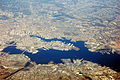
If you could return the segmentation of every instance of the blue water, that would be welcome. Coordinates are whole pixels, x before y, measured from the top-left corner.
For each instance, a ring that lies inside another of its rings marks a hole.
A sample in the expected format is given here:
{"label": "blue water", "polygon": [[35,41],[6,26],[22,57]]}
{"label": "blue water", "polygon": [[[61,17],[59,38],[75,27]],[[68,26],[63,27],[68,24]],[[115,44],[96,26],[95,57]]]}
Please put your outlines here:
{"label": "blue water", "polygon": [[[80,48],[80,50],[78,51],[73,50],[65,51],[58,50],[52,49],[47,50],[39,49],[38,48],[39,52],[37,54],[33,54],[28,52],[22,53],[24,54],[30,58],[31,60],[32,61],[37,63],[38,64],[47,64],[52,61],[53,62],[56,64],[58,63],[62,63],[61,59],[71,59],[71,61],[74,59],[82,59],[96,63],[97,63],[103,66],[107,66],[112,68],[118,71],[120,71],[120,63],[117,61],[120,61],[120,55],[116,54],[103,54],[95,52],[92,52],[88,51],[88,49],[84,46],[84,42],[82,41],[73,42],[70,40],[62,39],[58,39],[59,42],[61,40],[63,42],[68,41],[65,43],[71,43],[75,46]],[[6,52],[10,54],[20,54],[24,51],[17,49],[16,50],[16,46],[10,46],[6,48],[2,51],[5,52]],[[53,40],[57,41],[57,37],[56,39],[47,39],[39,37],[40,38],[45,41],[49,42],[50,41],[55,41]]]}
{"label": "blue water", "polygon": [[[77,47],[81,48],[80,49],[79,51],[72,50],[66,51],[64,51],[52,49],[47,50],[39,49],[39,52],[37,54],[33,54],[28,52],[22,53],[28,56],[32,61],[37,63],[40,64],[46,64],[52,61],[55,63],[62,63],[61,59],[71,59],[71,62],[74,59],[82,59],[90,61],[96,63],[101,64],[103,66],[107,66],[116,69],[120,71],[120,63],[117,61],[120,61],[120,55],[116,54],[104,54],[93,52],[88,51],[88,49],[84,46],[84,42],[81,41],[73,42],[71,40],[67,40],[67,39],[63,37],[62,39],[52,38],[54,39],[47,39],[37,36],[33,35],[30,35],[30,37],[35,37],[40,39],[46,42],[56,41],[60,41],[65,43],[66,44],[70,43]],[[74,17],[74,15],[79,15],[77,14],[71,15],[66,13],[67,10],[72,10],[69,8],[67,8],[62,4],[53,0],[35,0],[35,3],[32,4],[33,9],[37,4],[41,5],[41,3],[47,3],[54,4],[55,6],[60,8],[61,9],[57,11],[60,13],[56,14],[52,14],[52,17],[57,18],[57,19],[62,21],[66,21],[66,20],[62,18],[66,17],[72,19],[79,20],[77,21],[87,20],[94,21],[98,20],[102,23],[104,20],[104,17],[92,17],[93,15],[87,17],[86,15],[91,14],[91,10],[90,12],[89,9],[89,5],[88,8],[88,12],[86,13],[85,14],[86,17],[81,19]],[[0,3],[0,10],[12,12],[14,13],[14,18],[19,16],[19,13],[22,13],[26,15],[32,15],[32,13],[30,9],[30,3],[28,3],[34,0],[28,0],[24,1],[18,0],[1,0]],[[20,54],[24,51],[17,49],[16,50],[16,46],[9,46],[2,51],[11,54]],[[103,8],[109,8],[109,6],[105,5],[100,5],[102,6],[97,5],[99,6],[91,6],[91,8],[96,8],[92,12],[96,12]],[[85,0],[85,2],[90,1],[98,1],[102,3],[105,3],[109,1],[113,1],[114,3],[114,0]],[[38,15],[47,14],[49,13],[46,10],[41,12],[38,8],[38,12],[36,12]],[[108,17],[105,18],[106,21],[106,19],[107,18],[108,21],[110,21],[114,19],[113,17],[111,18],[112,15],[120,14],[120,13],[112,13],[111,11],[110,20]],[[74,6],[78,1],[79,0],[72,0],[67,2],[72,5],[74,2]],[[1,15],[0,20],[6,20],[10,18],[6,16],[2,16]],[[107,26],[98,23],[94,23],[96,24],[92,26],[101,26],[105,27]],[[6,44],[11,44],[15,44],[14,42],[10,42]],[[84,11],[84,9],[80,8],[81,11]],[[115,2],[114,5],[117,5]],[[84,1],[80,1],[83,2],[84,4]],[[112,3],[111,5],[113,5]],[[37,9],[36,7],[35,9]],[[81,15],[80,17],[82,17]],[[87,3],[86,4],[87,6]]]}
{"label": "blue water", "polygon": [[46,42],[56,41],[60,41],[66,43],[64,44],[69,43],[75,43],[70,40],[72,39],[67,39],[64,37],[61,38],[63,39],[54,38],[50,39],[46,39],[42,37],[34,35],[30,35],[30,37],[40,38],[38,39],[42,40]]}
{"label": "blue water", "polygon": [[0,16],[0,20],[8,20],[9,18],[9,17],[2,15],[4,16]]}

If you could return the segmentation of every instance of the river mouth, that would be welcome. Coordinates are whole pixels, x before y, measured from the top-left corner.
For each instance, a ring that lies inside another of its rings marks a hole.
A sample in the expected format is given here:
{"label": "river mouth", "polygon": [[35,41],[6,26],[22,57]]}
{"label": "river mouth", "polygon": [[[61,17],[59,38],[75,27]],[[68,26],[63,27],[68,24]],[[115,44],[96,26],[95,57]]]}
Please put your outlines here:
{"label": "river mouth", "polygon": [[111,68],[116,71],[120,72],[120,63],[117,62],[120,61],[120,55],[118,54],[103,54],[95,52],[92,52],[88,51],[88,49],[84,46],[84,42],[82,41],[76,41],[78,42],[73,42],[74,45],[80,48],[80,50],[78,51],[73,50],[65,51],[58,50],[52,49],[47,50],[39,49],[38,48],[39,52],[35,54],[33,54],[28,52],[24,52],[24,54],[22,50],[16,49],[16,46],[10,46],[4,49],[2,52],[6,52],[10,54],[20,54],[22,53],[29,57],[31,60],[32,61],[37,63],[38,64],[48,64],[49,62],[53,62],[55,64],[63,63],[62,60],[63,59],[71,59],[71,63],[73,60],[80,59],[81,59],[93,62],[101,65],[102,66],[106,66]]}

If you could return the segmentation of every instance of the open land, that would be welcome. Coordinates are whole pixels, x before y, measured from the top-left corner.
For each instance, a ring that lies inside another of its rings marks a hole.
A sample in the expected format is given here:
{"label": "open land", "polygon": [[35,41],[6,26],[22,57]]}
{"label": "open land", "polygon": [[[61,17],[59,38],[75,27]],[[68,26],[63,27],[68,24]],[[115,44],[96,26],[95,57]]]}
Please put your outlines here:
{"label": "open land", "polygon": [[[34,54],[38,52],[38,49],[47,49],[45,50],[52,49],[65,51],[74,50],[79,50],[81,49],[75,46],[71,43],[65,43],[61,41],[45,41],[38,37],[41,37],[48,40],[50,39],[71,40],[72,42],[81,41],[85,41],[85,45],[89,50],[90,51],[95,52],[99,52],[107,54],[110,54],[111,52],[115,54],[120,54],[120,7],[119,0],[106,0],[108,1],[102,0],[48,0],[40,0],[42,1],[36,0],[37,1],[31,0],[13,0],[13,2],[8,0],[2,0],[0,3],[0,51],[4,50],[6,47],[11,46],[16,46],[16,48],[25,51],[29,52]],[[26,56],[21,54],[17,54],[11,55],[6,53],[0,52],[0,77],[1,79],[12,80],[29,80],[27,79],[32,80],[38,80],[38,78],[41,80],[43,79],[48,80],[80,80],[78,79],[85,80],[118,80],[120,79],[119,74],[118,72],[112,70],[107,67],[102,67],[98,64],[83,60],[83,65],[81,60],[78,64],[76,61],[74,63],[68,62],[64,64],[43,64],[45,65],[38,64],[38,65],[33,62],[31,62],[29,58]],[[25,67],[24,69],[24,65],[28,62],[30,62],[31,66],[29,67]],[[10,76],[8,76],[12,73],[22,68],[22,70]],[[38,36],[36,37],[31,37],[31,35]],[[5,78],[6,74],[8,77]],[[59,75],[58,77],[55,75]]]}

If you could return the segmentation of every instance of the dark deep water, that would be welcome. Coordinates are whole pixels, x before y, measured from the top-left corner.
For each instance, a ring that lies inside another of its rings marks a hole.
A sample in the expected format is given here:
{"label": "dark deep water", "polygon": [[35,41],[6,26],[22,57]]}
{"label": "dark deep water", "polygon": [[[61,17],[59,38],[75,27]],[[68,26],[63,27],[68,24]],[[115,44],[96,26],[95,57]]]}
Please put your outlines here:
{"label": "dark deep water", "polygon": [[[48,42],[53,41],[58,41],[56,40],[60,41],[61,40],[62,42],[71,43],[75,46],[80,48],[80,50],[78,51],[73,50],[65,51],[58,50],[52,49],[47,50],[39,49],[39,52],[37,54],[33,54],[28,52],[22,53],[28,56],[31,60],[31,61],[35,62],[39,64],[46,64],[50,62],[51,61],[57,64],[58,63],[62,63],[61,59],[71,59],[71,61],[74,59],[82,59],[96,63],[97,63],[103,66],[107,66],[112,68],[113,69],[117,71],[120,71],[120,62],[119,64],[120,59],[120,55],[116,54],[104,54],[93,52],[88,51],[88,49],[84,46],[84,42],[83,41],[71,42],[71,40],[63,39],[56,39],[58,38],[52,39],[47,39],[40,37],[37,38],[42,38],[40,39]],[[24,51],[18,49],[17,50],[15,46],[10,46],[6,48],[2,51],[5,52],[6,52],[10,54],[20,54]],[[31,37],[33,37],[32,35]]]}
{"label": "dark deep water", "polygon": [[[71,40],[68,40],[64,38],[62,39],[56,39],[58,38],[50,39],[46,39],[38,36],[30,35],[32,37],[40,38],[42,40],[47,42],[56,41],[60,41],[66,43],[64,44],[71,43],[75,46],[80,48],[79,52],[74,50],[64,51],[52,49],[47,50],[39,49],[39,52],[37,54],[33,54],[28,52],[23,52],[22,50],[16,49],[16,46],[10,46],[4,49],[3,52],[6,52],[10,54],[20,54],[22,53],[26,55],[31,59],[31,61],[35,62],[39,64],[46,64],[52,61],[57,64],[58,63],[62,63],[61,59],[72,59],[70,60],[77,59],[82,59],[96,63],[101,64],[103,66],[107,66],[112,68],[117,71],[120,71],[120,62],[119,64],[120,59],[120,55],[116,54],[104,54],[93,52],[88,51],[88,49],[84,46],[84,42],[80,41],[75,42],[71,42]],[[26,0],[27,2],[22,1],[18,0],[1,0],[0,2],[0,6],[1,10],[6,11],[14,12],[14,18],[18,16],[18,13],[22,13],[26,15],[31,15],[32,10],[31,12],[29,9],[29,1],[32,1],[30,0]],[[78,21],[82,19],[80,19],[75,17],[67,14],[63,11],[66,10],[66,9],[63,4],[59,4],[55,2],[54,4],[58,7],[62,9],[61,10],[59,14],[52,14],[52,17],[56,18],[61,19],[61,17],[66,17],[72,19],[78,20]],[[91,6],[96,10],[100,10],[102,8],[110,8],[106,5],[102,6]],[[36,0],[34,1],[42,3],[46,3],[50,2],[52,4],[51,0]],[[0,20],[8,20],[9,18],[10,17],[4,16],[0,16]],[[101,18],[94,17],[94,18],[90,20],[100,20],[102,22]],[[104,25],[102,25],[98,23],[92,26],[100,26],[107,27]],[[106,0],[95,0],[102,2],[102,3],[108,1]],[[47,15],[47,12],[40,12],[42,14],[38,14],[40,15],[46,13]],[[70,0],[75,2],[73,3],[77,3],[77,0],[72,0]],[[89,14],[89,10],[88,8],[88,13],[85,13],[85,15]],[[13,42],[9,43],[7,44],[12,44],[15,42],[11,43]],[[108,0],[111,1],[113,0]],[[39,12],[39,10],[37,11]],[[64,22],[64,19],[63,20]]]}

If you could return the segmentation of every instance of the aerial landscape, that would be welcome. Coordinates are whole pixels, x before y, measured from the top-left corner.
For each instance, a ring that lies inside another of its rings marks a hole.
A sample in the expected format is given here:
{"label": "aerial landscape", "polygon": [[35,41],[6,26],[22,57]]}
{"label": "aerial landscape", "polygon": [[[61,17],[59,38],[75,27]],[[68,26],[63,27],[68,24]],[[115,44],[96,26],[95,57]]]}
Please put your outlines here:
{"label": "aerial landscape", "polygon": [[0,0],[0,80],[120,80],[120,22],[120,0]]}

